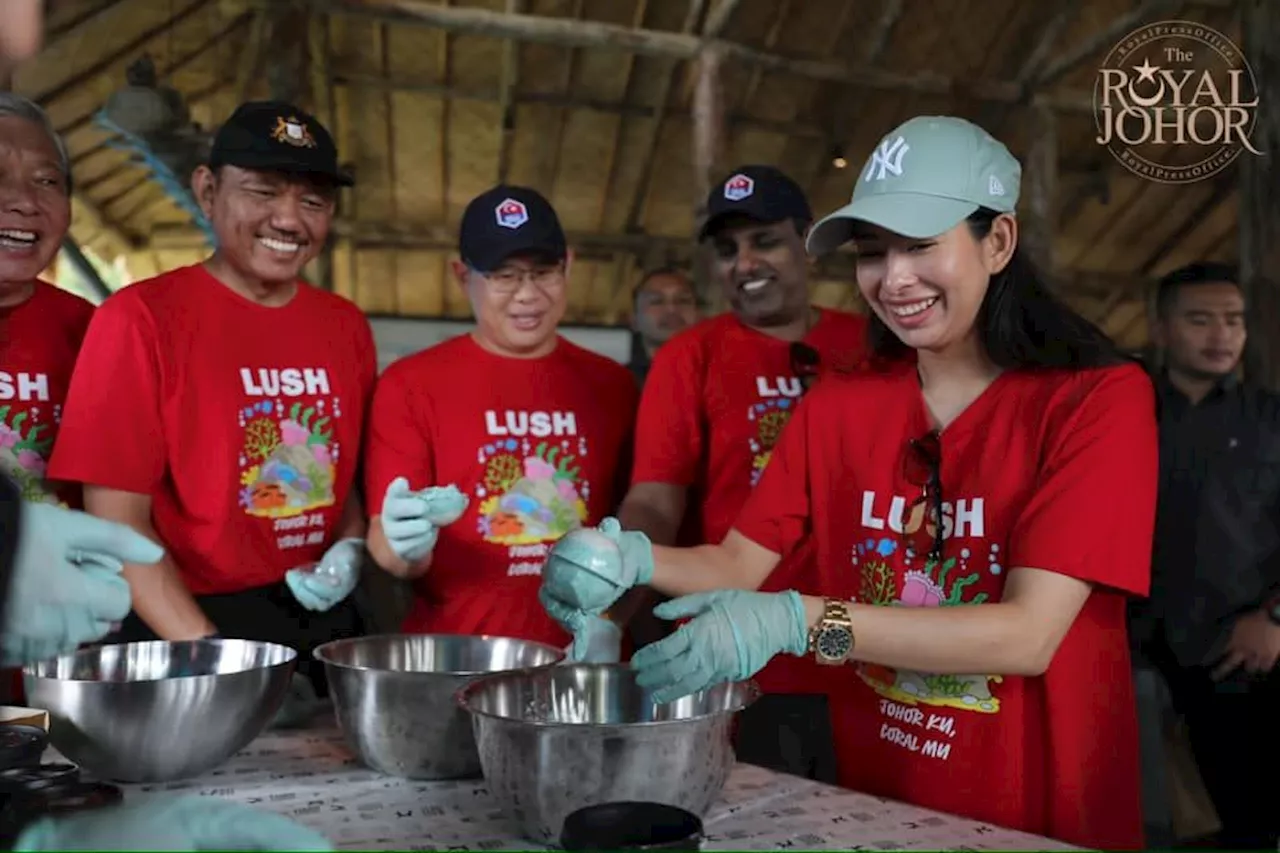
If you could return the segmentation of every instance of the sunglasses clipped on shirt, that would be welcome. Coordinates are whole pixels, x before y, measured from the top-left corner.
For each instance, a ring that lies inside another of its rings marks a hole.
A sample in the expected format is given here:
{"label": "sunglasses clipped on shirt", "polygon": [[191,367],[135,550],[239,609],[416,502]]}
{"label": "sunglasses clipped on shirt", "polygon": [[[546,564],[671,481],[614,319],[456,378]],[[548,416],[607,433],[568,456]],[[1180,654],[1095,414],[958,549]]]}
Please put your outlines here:
{"label": "sunglasses clipped on shirt", "polygon": [[818,376],[821,360],[819,352],[813,347],[802,342],[791,342],[789,350],[790,368],[801,384],[802,390],[807,393]]}
{"label": "sunglasses clipped on shirt", "polygon": [[940,470],[941,466],[941,447],[939,430],[934,430],[908,442],[904,459],[904,475],[908,483],[921,489],[921,494],[904,512],[903,521],[911,517],[916,507],[922,504],[926,505],[926,514],[933,516],[934,530],[928,560],[932,565],[941,562],[943,553],[943,502]]}

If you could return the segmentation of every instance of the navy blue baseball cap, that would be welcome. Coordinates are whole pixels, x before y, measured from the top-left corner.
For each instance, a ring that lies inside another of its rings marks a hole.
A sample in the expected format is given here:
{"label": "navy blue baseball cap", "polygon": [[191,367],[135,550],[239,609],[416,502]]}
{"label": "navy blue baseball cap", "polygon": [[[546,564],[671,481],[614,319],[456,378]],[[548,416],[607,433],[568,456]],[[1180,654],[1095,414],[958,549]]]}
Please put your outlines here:
{"label": "navy blue baseball cap", "polygon": [[517,254],[537,254],[555,261],[563,260],[567,255],[567,241],[555,210],[546,198],[531,188],[500,184],[472,200],[464,212],[459,231],[459,253],[463,262],[473,269],[485,273],[495,271],[510,257]]}
{"label": "navy blue baseball cap", "polygon": [[699,232],[698,239],[704,240],[720,227],[725,219],[737,215],[764,223],[772,223],[790,219],[808,223],[812,221],[813,215],[804,192],[796,182],[776,167],[765,165],[745,165],[732,171],[711,189],[706,202],[706,220]]}

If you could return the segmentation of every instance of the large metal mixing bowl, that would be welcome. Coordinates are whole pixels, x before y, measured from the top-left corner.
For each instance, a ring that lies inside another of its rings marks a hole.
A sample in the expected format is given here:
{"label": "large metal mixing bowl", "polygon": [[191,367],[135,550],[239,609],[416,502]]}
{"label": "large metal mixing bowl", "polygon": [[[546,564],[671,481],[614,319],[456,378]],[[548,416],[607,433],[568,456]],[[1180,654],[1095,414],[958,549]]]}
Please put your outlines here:
{"label": "large metal mixing bowl", "polygon": [[218,766],[247,745],[267,726],[284,699],[297,659],[296,651],[283,645],[243,640],[224,639],[180,642],[152,641],[94,647],[24,667],[24,683],[29,705],[50,712],[50,742],[64,755],[98,777],[131,782],[172,781],[196,776]]}
{"label": "large metal mixing bowl", "polygon": [[664,705],[654,704],[650,694],[635,684],[634,671],[626,664],[575,664],[481,679],[459,692],[458,703],[471,713],[487,787],[529,840],[556,845],[566,816],[580,808],[600,803],[634,801],[670,804],[704,816],[721,791],[735,759],[730,740],[732,716],[753,702],[760,694],[753,682],[723,684]]}
{"label": "large metal mixing bowl", "polygon": [[487,674],[555,664],[564,657],[563,649],[516,639],[489,636],[388,634],[334,641],[318,647],[312,654],[324,663],[337,720],[350,747],[367,766],[393,776],[417,779],[446,779],[479,776],[481,769],[469,718],[453,701],[457,691],[475,679]]}

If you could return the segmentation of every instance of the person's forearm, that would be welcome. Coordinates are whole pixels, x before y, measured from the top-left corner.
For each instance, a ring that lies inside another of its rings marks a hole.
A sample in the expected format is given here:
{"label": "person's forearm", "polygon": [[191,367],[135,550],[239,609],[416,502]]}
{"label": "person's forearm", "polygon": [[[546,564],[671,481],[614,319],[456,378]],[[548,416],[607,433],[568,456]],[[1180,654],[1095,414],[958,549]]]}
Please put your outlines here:
{"label": "person's forearm", "polygon": [[749,571],[744,572],[742,563],[722,545],[704,545],[687,548],[664,547],[655,545],[653,549],[654,573],[650,586],[664,594],[673,597],[725,589],[757,589],[763,578],[755,579]]}
{"label": "person's forearm", "polygon": [[623,530],[634,530],[644,533],[654,545],[671,546],[675,544],[682,519],[682,508],[656,506],[648,502],[630,500],[623,503],[618,512],[618,520]]}
{"label": "person's forearm", "polygon": [[[891,607],[849,603],[849,610],[854,636],[853,660],[898,669],[935,674],[981,674],[1033,676],[1042,674],[1052,659],[1052,650],[1028,640],[1037,633],[1017,606],[1001,603],[937,608]],[[812,628],[820,621],[824,608],[824,598],[803,595],[807,627]]]}
{"label": "person's forearm", "polygon": [[369,526],[360,501],[353,492],[348,498],[344,506],[344,510],[340,520],[335,541],[351,538],[366,538]]}
{"label": "person's forearm", "polygon": [[[203,612],[183,581],[176,565],[167,553],[157,565],[125,565],[123,574],[131,589],[133,610],[161,640],[175,641],[196,639],[216,633],[218,629]],[[162,541],[150,526],[134,525],[139,532],[157,542]]]}

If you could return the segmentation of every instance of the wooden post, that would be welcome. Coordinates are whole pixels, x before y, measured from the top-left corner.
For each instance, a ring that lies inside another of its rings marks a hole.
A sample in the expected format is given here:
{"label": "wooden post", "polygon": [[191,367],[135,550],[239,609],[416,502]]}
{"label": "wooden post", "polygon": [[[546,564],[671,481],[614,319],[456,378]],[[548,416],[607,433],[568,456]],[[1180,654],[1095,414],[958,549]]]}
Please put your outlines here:
{"label": "wooden post", "polygon": [[[694,216],[695,228],[700,229],[706,218],[705,201],[713,183],[721,177],[725,137],[724,103],[720,73],[722,58],[721,52],[712,46],[697,57],[697,76],[692,105],[693,130],[692,135],[696,196],[694,203]],[[700,245],[694,248],[692,274],[696,288],[709,314],[719,313],[722,307],[722,295],[714,283],[711,269],[709,252]]]}
{"label": "wooden post", "polygon": [[[306,53],[309,75],[310,100],[313,113],[336,140],[338,131],[335,126],[336,107],[329,61],[330,47],[329,17],[322,12],[316,11],[308,15]],[[314,281],[320,288],[332,291],[334,287],[334,277],[333,260],[335,239],[331,236],[315,260]]]}
{"label": "wooden post", "polygon": [[1026,212],[1021,235],[1022,244],[1043,275],[1052,283],[1056,281],[1053,242],[1057,227],[1058,143],[1056,115],[1043,105],[1032,108],[1033,120],[1033,131],[1024,179],[1025,184],[1023,196],[1026,200]]}
{"label": "wooden post", "polygon": [[1260,157],[1246,150],[1239,155],[1239,199],[1240,271],[1249,307],[1249,334],[1245,357],[1245,373],[1248,378],[1272,390],[1280,390],[1280,193],[1276,189],[1280,180],[1280,109],[1276,108],[1276,97],[1280,92],[1280,11],[1273,0],[1242,0],[1241,10],[1244,56],[1254,72],[1260,104],[1255,113],[1256,123],[1251,139],[1253,147],[1262,153]]}

